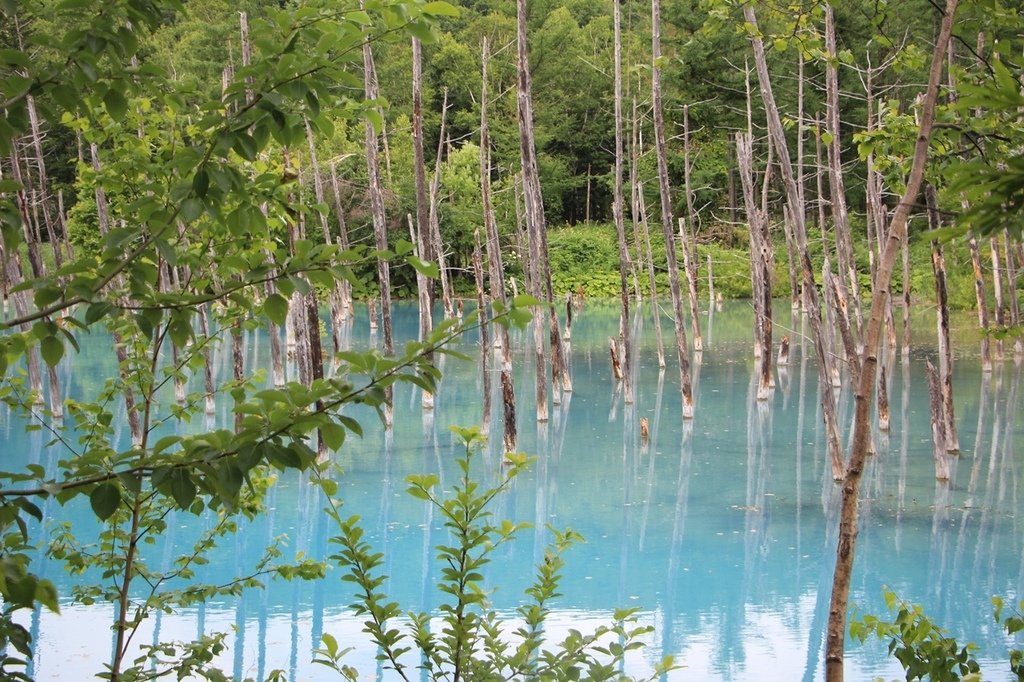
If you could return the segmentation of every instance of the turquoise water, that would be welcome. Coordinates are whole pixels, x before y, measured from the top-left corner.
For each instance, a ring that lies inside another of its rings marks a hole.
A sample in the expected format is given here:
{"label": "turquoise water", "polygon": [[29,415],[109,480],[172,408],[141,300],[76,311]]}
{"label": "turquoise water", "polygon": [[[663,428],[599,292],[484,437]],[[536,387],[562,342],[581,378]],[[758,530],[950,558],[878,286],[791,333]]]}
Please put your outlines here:
{"label": "turquoise water", "polygon": [[[789,370],[780,375],[772,399],[763,405],[753,400],[750,307],[739,302],[702,317],[706,350],[694,369],[697,416],[687,431],[680,418],[678,376],[672,361],[659,377],[651,320],[641,320],[637,401],[623,405],[611,378],[606,341],[619,324],[615,304],[587,301],[572,329],[573,394],[557,405],[547,426],[534,422],[531,333],[515,333],[520,449],[538,455],[532,469],[496,502],[499,515],[536,524],[505,549],[486,572],[496,608],[511,614],[549,537],[546,524],[575,529],[587,540],[569,551],[561,598],[556,602],[549,633],[606,623],[615,607],[639,607],[641,623],[654,626],[646,648],[629,658],[627,672],[642,675],[667,653],[685,667],[670,674],[672,680],[820,680],[839,496],[826,461],[812,350],[786,306],[776,309],[776,334],[795,338]],[[996,593],[1017,600],[1024,596],[1023,472],[1021,367],[1007,360],[990,377],[981,373],[969,317],[962,320],[954,383],[962,454],[954,462],[949,486],[934,482],[923,359],[934,356],[934,320],[925,314],[915,324],[915,351],[906,365],[897,356],[891,377],[892,430],[878,445],[865,473],[860,536],[851,600],[863,612],[884,614],[883,585],[919,604],[960,639],[980,644],[987,679],[1010,679],[1004,665],[1008,641],[992,621],[989,598]],[[412,387],[396,388],[394,439],[386,439],[372,415],[351,411],[367,427],[364,439],[350,439],[335,457],[345,473],[338,479],[347,512],[363,516],[369,538],[385,551],[391,595],[406,609],[430,610],[438,601],[431,548],[444,540],[436,518],[403,491],[409,473],[437,473],[449,487],[457,473],[451,424],[473,425],[481,418],[479,367],[448,358],[434,415],[424,416]],[[329,670],[310,665],[311,651],[325,631],[353,650],[347,659],[367,680],[380,674],[357,618],[345,609],[351,598],[336,569],[318,583],[271,583],[267,589],[154,619],[137,636],[144,642],[185,639],[227,630],[230,649],[218,663],[239,678],[284,669],[292,680],[335,679]],[[213,582],[247,571],[272,539],[286,535],[287,550],[323,559],[331,532],[321,499],[300,475],[285,475],[269,495],[270,512],[223,545],[196,577]],[[101,670],[111,651],[113,606],[81,606],[65,600],[61,616],[37,612],[31,622],[37,635],[34,674],[41,680],[80,678]],[[109,340],[85,336],[82,354],[62,369],[65,389],[77,396],[110,375]],[[1,413],[0,424],[9,455],[53,468],[62,454],[39,432],[25,434],[11,413]],[[166,540],[148,549],[151,562],[168,566],[212,519],[179,513],[170,520]],[[848,679],[896,678],[900,672],[878,644],[849,644],[847,656]],[[50,519],[72,518],[82,537],[96,524],[81,507],[61,508],[50,502],[45,509]],[[415,307],[401,303],[396,310],[396,338],[415,335]],[[248,336],[248,366],[268,366],[266,337]],[[71,578],[40,551],[39,564],[66,597]],[[501,459],[493,445],[479,459],[481,478],[493,477]],[[351,331],[356,348],[380,341],[369,337],[364,312]],[[642,416],[651,422],[651,442],[642,446],[637,425]],[[851,399],[845,390],[839,399],[843,425],[850,424]],[[466,336],[460,349],[474,354],[476,337]],[[227,424],[226,405],[217,418]]]}

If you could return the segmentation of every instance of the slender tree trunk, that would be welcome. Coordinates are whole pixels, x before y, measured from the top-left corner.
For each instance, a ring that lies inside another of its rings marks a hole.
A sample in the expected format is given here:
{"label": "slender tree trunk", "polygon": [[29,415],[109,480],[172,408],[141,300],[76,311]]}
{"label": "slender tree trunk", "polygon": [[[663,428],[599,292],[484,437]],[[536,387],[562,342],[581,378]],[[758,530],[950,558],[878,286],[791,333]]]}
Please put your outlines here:
{"label": "slender tree trunk", "polygon": [[[383,251],[388,247],[387,228],[383,197],[383,189],[378,157],[379,149],[379,137],[371,122],[367,120],[364,127],[370,200],[376,249]],[[378,278],[380,290],[382,323],[383,329],[383,353],[390,358],[394,353],[391,312],[390,269],[388,261],[378,257]],[[372,101],[378,98],[377,78],[370,43],[363,44],[364,85],[365,99]],[[385,403],[383,411],[385,428],[390,430],[393,425],[393,389],[389,385],[385,390]]]}
{"label": "slender tree trunk", "polygon": [[445,318],[450,319],[455,317],[451,288],[444,247],[440,233],[438,209],[441,175],[441,163],[443,156],[443,149],[446,133],[448,102],[447,88],[444,90],[438,145],[429,198],[429,232],[432,243],[432,252],[438,263],[442,293],[442,300]]}
{"label": "slender tree trunk", "polygon": [[[416,244],[419,258],[429,261],[433,259],[430,220],[430,210],[427,193],[424,152],[422,98],[422,48],[419,38],[412,37],[412,133],[416,203],[416,215],[414,240]],[[419,338],[422,344],[427,342],[433,329],[431,283],[427,275],[416,271],[419,311]],[[420,405],[426,410],[434,408],[434,395],[424,388]],[[489,395],[485,399],[489,406]],[[486,416],[489,421],[489,409]]]}
{"label": "slender tree trunk", "polygon": [[[330,173],[333,192],[332,193],[339,230],[337,244],[342,251],[348,251],[350,246],[344,209],[342,205],[339,180],[337,174],[336,163],[332,161],[330,165]],[[346,279],[340,283],[340,294],[343,313],[347,319],[352,317],[353,313],[352,286],[351,282]]]}
{"label": "slender tree trunk", "polygon": [[[803,294],[817,354],[819,371],[821,399],[826,428],[826,438],[834,479],[839,480],[843,475],[842,459],[838,425],[835,413],[835,397],[831,388],[830,366],[825,351],[826,347],[821,326],[821,309],[815,282],[813,265],[809,254],[802,208],[799,204],[799,194],[792,168],[785,133],[772,90],[762,39],[755,34],[751,39],[761,93],[767,115],[769,132],[779,158],[779,167],[782,175],[791,216],[794,220],[795,234],[801,262]],[[753,6],[747,4],[744,8],[745,21],[756,27],[757,21]]]}
{"label": "slender tree trunk", "polygon": [[489,321],[485,311],[487,310],[479,228],[474,231],[473,267],[477,302],[479,312],[480,338],[479,342],[481,355],[480,366],[483,397],[481,411],[481,432],[486,438],[490,434],[492,394],[491,385],[491,372],[490,361],[492,352]]}
{"label": "slender tree trunk", "polygon": [[[557,314],[555,309],[547,242],[546,228],[536,155],[536,147],[534,139],[531,82],[527,50],[526,17],[526,0],[517,0],[517,31],[518,113],[520,148],[523,168],[527,226],[532,239],[536,241],[536,252],[541,287],[548,307],[549,335],[552,371],[552,382],[558,399],[558,391],[572,391],[571,379],[564,358],[564,353]],[[541,416],[540,391],[538,387],[538,420]],[[548,419],[545,406],[544,420]]]}
{"label": "slender tree trunk", "polygon": [[649,285],[658,357],[659,368],[663,370],[666,365],[663,335],[661,323],[661,312],[658,297],[656,278],[653,260],[649,226],[646,207],[643,195],[643,188],[642,184],[637,188],[638,202],[640,210],[642,232],[645,244]]}
{"label": "slender tree trunk", "polygon": [[[995,325],[1000,329],[1006,326],[1006,310],[1003,293],[1003,279],[1001,261],[1001,255],[999,241],[996,237],[992,237],[989,241],[993,276],[994,306]],[[1004,344],[1000,338],[996,343],[996,359],[1001,362],[1004,357]]]}
{"label": "slender tree trunk", "polygon": [[630,336],[630,315],[628,281],[629,259],[625,230],[623,184],[624,149],[622,100],[623,102],[621,14],[620,4],[616,1],[613,5],[614,45],[614,105],[615,145],[613,199],[612,209],[616,230],[618,247],[620,282],[620,320],[619,331],[621,347],[624,402],[628,405],[634,403],[632,367],[632,346]]}
{"label": "slender tree trunk", "polygon": [[[488,75],[489,51],[488,42],[485,35],[482,46],[482,73],[480,147],[480,176],[483,216],[486,232],[486,248],[488,263],[491,302],[501,302],[503,307],[507,307],[507,301],[499,236],[491,199],[490,168],[490,148],[488,115],[489,97],[488,90],[489,86]],[[515,392],[512,376],[512,349],[507,325],[500,325],[497,331],[495,343],[501,345],[502,357],[500,378],[503,402],[503,442],[504,452],[516,452],[517,445]]]}
{"label": "slender tree trunk", "polygon": [[[953,403],[952,372],[953,359],[948,302],[948,290],[944,254],[940,243],[932,240],[932,262],[936,293],[938,345],[939,351],[939,374],[943,404],[942,414],[945,420],[944,429],[944,444],[950,452],[958,452],[960,448]],[[930,225],[931,230],[941,229],[941,221],[938,210],[935,189],[931,184],[926,184],[925,193]]]}
{"label": "slender tree trunk", "polygon": [[930,410],[930,418],[933,446],[933,455],[936,479],[944,482],[949,480],[950,474],[947,453],[949,449],[945,428],[946,424],[946,419],[944,414],[941,381],[938,372],[929,359],[926,364]]}
{"label": "slender tree trunk", "polygon": [[983,372],[992,372],[992,364],[989,334],[989,314],[983,273],[981,267],[980,254],[977,240],[972,234],[968,240],[975,283],[976,304],[978,316],[979,327],[982,331],[981,350]]}
{"label": "slender tree trunk", "polygon": [[825,206],[827,202],[824,194],[823,181],[824,167],[822,157],[822,151],[821,126],[817,113],[815,119],[815,175],[817,204],[817,224],[823,243],[825,240],[825,235],[827,227],[825,212]]}
{"label": "slender tree trunk", "polygon": [[683,316],[682,297],[678,264],[676,254],[667,160],[667,145],[662,104],[660,59],[661,55],[660,18],[661,0],[652,0],[652,92],[655,144],[657,160],[661,206],[661,219],[665,243],[670,290],[672,301],[682,404],[682,416],[684,420],[694,418],[693,394],[691,382],[689,354]]}
{"label": "slender tree trunk", "polygon": [[834,13],[831,4],[827,3],[825,7],[826,33],[825,39],[828,58],[826,62],[826,89],[828,128],[832,138],[829,145],[830,181],[834,227],[841,271],[850,285],[842,284],[843,295],[849,300],[852,296],[856,325],[855,336],[859,339],[863,325],[858,279],[845,193],[845,186],[841,152],[841,133],[839,109],[838,59],[836,44]]}
{"label": "slender tree trunk", "polygon": [[887,232],[886,244],[872,289],[872,302],[865,340],[862,363],[861,380],[855,395],[855,416],[852,448],[843,487],[840,526],[830,605],[826,650],[825,682],[841,682],[844,678],[844,649],[847,609],[857,535],[860,482],[870,442],[870,411],[876,375],[877,356],[886,298],[890,295],[891,279],[897,256],[905,238],[911,203],[920,191],[930,140],[945,50],[950,38],[958,0],[947,0],[942,22],[931,65],[927,90],[921,110],[920,127],[907,186]]}
{"label": "slender tree trunk", "polygon": [[691,185],[691,166],[689,116],[689,106],[684,104],[683,110],[684,132],[684,188],[686,196],[687,221],[680,220],[680,231],[681,247],[684,258],[684,266],[687,277],[690,303],[691,323],[694,352],[703,351],[703,342],[699,323],[698,286],[698,263],[696,245],[697,215],[693,201],[693,193]]}
{"label": "slender tree trunk", "polygon": [[[1021,323],[1021,314],[1019,301],[1017,280],[1018,278],[1017,265],[1015,261],[1014,246],[1007,230],[1004,230],[1003,237],[1005,249],[1005,269],[1010,292],[1009,305],[1010,324],[1015,327],[1019,327]],[[1014,342],[1014,355],[1019,358],[1024,352],[1024,340],[1018,335]]]}
{"label": "slender tree trunk", "polygon": [[769,399],[771,384],[771,325],[770,316],[771,294],[770,276],[767,271],[766,250],[766,230],[764,226],[768,218],[757,205],[754,196],[753,163],[753,145],[751,133],[736,133],[737,157],[742,190],[749,224],[750,244],[751,278],[753,291],[755,347],[759,365],[759,381],[756,395],[759,402]]}

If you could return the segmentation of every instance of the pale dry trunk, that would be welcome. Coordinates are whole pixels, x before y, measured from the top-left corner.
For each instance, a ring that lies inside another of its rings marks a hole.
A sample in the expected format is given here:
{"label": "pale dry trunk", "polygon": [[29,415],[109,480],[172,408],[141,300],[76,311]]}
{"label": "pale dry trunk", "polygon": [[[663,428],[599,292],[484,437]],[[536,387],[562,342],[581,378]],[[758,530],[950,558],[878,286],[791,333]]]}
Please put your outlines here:
{"label": "pale dry trunk", "polygon": [[634,402],[633,381],[631,362],[632,348],[630,333],[630,313],[628,284],[629,268],[629,255],[625,230],[623,179],[624,151],[623,117],[622,102],[623,98],[621,20],[621,10],[618,2],[613,2],[614,48],[614,110],[615,144],[613,195],[613,204],[612,208],[616,231],[619,261],[620,285],[620,336],[622,363],[622,377],[624,401],[628,406]]}
{"label": "pale dry trunk", "polygon": [[904,239],[901,249],[902,283],[902,324],[901,355],[905,358],[909,357],[911,342],[911,296],[912,292],[910,276],[909,240]]}
{"label": "pale dry trunk", "polygon": [[823,180],[824,168],[822,157],[821,130],[821,126],[817,113],[815,119],[815,170],[817,218],[817,225],[820,232],[823,243],[825,243],[825,237],[827,226],[825,212],[825,206],[827,202],[824,192],[824,184]]}
{"label": "pale dry trunk", "polygon": [[[942,414],[945,420],[944,429],[944,442],[949,452],[958,452],[960,448],[954,413],[952,378],[953,357],[952,344],[950,333],[950,319],[948,303],[948,289],[945,260],[943,250],[940,244],[933,240],[931,247],[931,256],[935,286],[937,310],[937,327],[939,358],[939,374],[943,404]],[[930,228],[936,230],[941,228],[941,221],[938,210],[936,192],[932,184],[926,184],[925,192]]]}
{"label": "pale dry trunk", "polygon": [[884,363],[880,365],[880,370],[878,382],[878,396],[877,400],[878,422],[878,429],[883,432],[887,432],[890,430],[891,414],[888,392],[888,386],[887,367]]}
{"label": "pale dry trunk", "polygon": [[975,282],[976,306],[977,310],[979,327],[982,331],[981,348],[982,371],[987,373],[992,371],[992,363],[989,334],[989,317],[987,299],[984,278],[981,266],[980,254],[977,240],[972,234],[968,240],[972,266]]}
{"label": "pale dry trunk", "polygon": [[950,477],[949,465],[947,454],[949,448],[945,429],[946,421],[944,413],[941,383],[939,373],[930,360],[926,360],[926,370],[928,386],[933,452],[936,479],[940,481],[948,481]]}
{"label": "pale dry trunk", "polygon": [[[1004,229],[1003,236],[1005,251],[1005,270],[1010,294],[1009,299],[1009,324],[1017,329],[1021,323],[1021,313],[1018,294],[1017,296],[1018,286],[1017,282],[1018,276],[1018,266],[1015,259],[1015,248],[1008,231]],[[1020,358],[1024,353],[1024,341],[1019,334],[1014,340],[1014,351],[1015,357]]]}
{"label": "pale dry trunk", "polygon": [[749,226],[750,242],[750,261],[754,314],[754,341],[755,355],[759,369],[759,379],[756,395],[758,401],[766,401],[770,396],[771,352],[771,326],[770,315],[771,293],[770,279],[765,278],[766,227],[767,217],[755,201],[753,170],[753,143],[751,133],[736,133],[737,158],[743,198]]}
{"label": "pale dry trunk", "polygon": [[[819,302],[812,261],[809,254],[803,212],[790,158],[785,132],[773,93],[762,39],[756,35],[751,38],[760,89],[767,116],[769,132],[779,158],[779,164],[791,216],[794,220],[795,236],[800,255],[803,294],[818,360],[820,393],[826,430],[826,440],[834,478],[838,480],[843,476],[842,458],[838,424],[835,412],[835,397],[831,389],[830,365],[825,352],[826,347],[821,326],[821,307]],[[745,21],[756,27],[757,21],[753,6],[747,5],[744,9]]]}
{"label": "pale dry trunk", "polygon": [[[999,328],[1003,328],[1006,324],[1006,310],[1003,293],[1003,280],[999,240],[995,236],[989,239],[991,263],[993,277],[994,311],[995,324]],[[1004,357],[1004,344],[1002,339],[998,339],[996,343],[995,354],[997,361],[1002,361]]]}
{"label": "pale dry trunk", "polygon": [[684,135],[684,189],[686,197],[687,221],[680,220],[680,231],[681,247],[684,259],[684,267],[688,284],[690,308],[691,329],[693,336],[693,351],[698,352],[703,351],[703,343],[698,316],[699,312],[698,293],[699,262],[696,249],[697,213],[694,206],[691,182],[691,167],[689,113],[689,106],[684,104],[683,111]]}
{"label": "pale dry trunk", "polygon": [[658,298],[655,270],[653,262],[650,232],[645,201],[643,195],[643,187],[641,183],[637,189],[638,202],[642,232],[646,254],[649,288],[655,331],[659,368],[663,370],[666,366],[663,333],[661,322],[661,313]]}
{"label": "pale dry trunk", "polygon": [[[383,196],[383,188],[379,162],[379,137],[371,122],[367,120],[364,125],[369,190],[371,210],[374,232],[375,248],[381,252],[388,248],[387,227]],[[378,257],[378,280],[380,289],[381,311],[381,321],[383,328],[383,351],[385,356],[393,356],[394,350],[391,309],[390,266],[386,259]],[[363,48],[364,84],[364,94],[366,99],[372,101],[378,98],[377,78],[370,43],[364,43]],[[393,425],[393,389],[390,385],[385,388],[385,402],[383,413],[385,429],[390,430]]]}
{"label": "pale dry trunk", "polygon": [[[485,226],[491,303],[500,302],[503,307],[507,306],[502,258],[499,236],[491,198],[490,168],[490,148],[488,114],[489,97],[488,90],[489,85],[488,76],[489,51],[487,38],[484,37],[482,47],[482,74],[480,144],[480,176],[483,217]],[[512,354],[511,343],[507,326],[500,325],[495,338],[495,346],[500,343],[502,360],[500,377],[503,405],[503,452],[515,452],[517,445],[516,412],[514,385],[512,375]]]}
{"label": "pale dry trunk", "polygon": [[474,232],[474,248],[472,260],[479,318],[480,334],[479,344],[481,357],[480,364],[483,397],[481,411],[481,433],[486,437],[490,435],[492,394],[491,385],[491,373],[490,360],[492,352],[490,336],[490,327],[487,312],[479,227]]}
{"label": "pale dry trunk", "polygon": [[870,412],[876,376],[877,356],[886,301],[890,294],[891,280],[897,256],[905,239],[910,207],[921,187],[931,134],[945,49],[949,41],[958,0],[947,0],[945,11],[929,74],[928,88],[921,108],[920,127],[907,186],[887,232],[886,244],[873,285],[872,303],[867,325],[862,362],[861,382],[856,391],[854,430],[850,456],[843,487],[840,526],[830,605],[826,650],[825,682],[841,682],[844,678],[844,649],[849,592],[856,547],[860,482],[871,439]]}
{"label": "pale dry trunk", "polygon": [[[416,207],[416,216],[413,240],[416,245],[418,258],[428,261],[433,260],[432,238],[430,240],[430,210],[427,193],[424,152],[422,98],[422,47],[419,38],[412,37],[412,133]],[[428,277],[417,270],[416,276],[419,312],[419,341],[426,344],[433,330],[431,281]],[[421,399],[421,407],[425,410],[434,409],[434,394],[423,388]],[[485,398],[489,406],[489,395]],[[489,410],[486,414],[489,421]]]}
{"label": "pale dry trunk", "polygon": [[[336,216],[338,221],[338,234],[337,243],[342,252],[347,252],[350,246],[344,209],[342,205],[339,180],[337,174],[336,164],[333,160],[330,164],[330,173],[333,192],[332,193]],[[349,280],[343,279],[340,284],[339,292],[343,314],[347,320],[353,316],[353,308],[352,285]]]}
{"label": "pale dry trunk", "polygon": [[[560,391],[571,392],[572,388],[570,375],[566,363],[555,305],[548,252],[546,228],[534,137],[534,122],[531,83],[527,50],[526,17],[526,0],[517,0],[517,75],[518,91],[517,95],[520,150],[523,168],[527,227],[532,239],[536,242],[537,272],[548,310],[549,338],[552,370],[553,400],[557,405],[560,400]],[[538,404],[538,420],[542,416]],[[548,419],[545,410],[544,420]]]}
{"label": "pale dry trunk", "polygon": [[29,117],[31,142],[35,156],[37,188],[43,213],[43,220],[53,254],[55,268],[60,269],[63,263],[63,256],[58,232],[65,233],[62,213],[57,210],[55,218],[51,211],[51,205],[52,187],[49,181],[42,145],[42,131],[40,125],[34,97],[29,94],[26,98],[26,104]]}
{"label": "pale dry trunk", "polygon": [[682,296],[678,262],[676,254],[667,160],[667,150],[662,99],[660,58],[661,54],[661,0],[652,0],[652,95],[655,143],[659,183],[661,210],[661,220],[665,242],[667,265],[673,314],[680,382],[682,416],[685,421],[694,417],[694,406],[690,372],[690,361],[684,322]]}
{"label": "pale dry trunk", "polygon": [[847,278],[847,284],[840,279],[844,296],[848,301],[852,298],[856,323],[855,336],[859,339],[863,326],[863,315],[861,310],[858,278],[852,240],[852,234],[845,194],[845,183],[842,165],[839,89],[834,13],[831,4],[825,4],[826,32],[826,92],[828,128],[832,138],[828,147],[830,188],[835,234],[840,271]]}
{"label": "pale dry trunk", "polygon": [[432,180],[429,193],[429,230],[432,253],[439,266],[439,277],[442,289],[442,301],[445,319],[450,319],[455,317],[451,285],[446,260],[444,245],[441,237],[438,211],[441,176],[441,164],[446,133],[448,102],[448,92],[445,88],[443,99],[438,144]]}

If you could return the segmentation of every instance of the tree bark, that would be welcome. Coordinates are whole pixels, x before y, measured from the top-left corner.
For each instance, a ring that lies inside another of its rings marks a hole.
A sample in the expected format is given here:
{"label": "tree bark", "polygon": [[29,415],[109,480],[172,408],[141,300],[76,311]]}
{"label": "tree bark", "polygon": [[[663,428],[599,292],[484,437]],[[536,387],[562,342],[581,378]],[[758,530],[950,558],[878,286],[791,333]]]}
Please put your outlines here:
{"label": "tree bark", "polygon": [[684,268],[686,273],[689,293],[691,328],[693,336],[693,348],[695,352],[703,351],[703,342],[699,323],[698,286],[699,264],[696,247],[697,214],[693,202],[693,193],[691,185],[691,162],[690,145],[689,106],[684,104],[683,111],[684,133],[684,188],[686,197],[687,221],[680,220],[680,236],[684,259]]}
{"label": "tree bark", "polygon": [[[366,120],[364,127],[370,200],[376,250],[383,251],[387,249],[388,242],[382,183],[379,164],[379,137],[371,122]],[[390,265],[386,259],[378,257],[378,278],[380,290],[382,323],[383,329],[383,353],[390,358],[394,353],[394,344],[392,330],[390,278]],[[366,99],[372,101],[378,98],[377,78],[370,43],[363,44],[364,94]],[[393,425],[393,390],[390,385],[385,388],[385,404],[383,410],[385,429],[391,429]]]}
{"label": "tree bark", "polygon": [[921,187],[932,129],[945,50],[950,38],[958,0],[947,0],[944,14],[930,69],[927,90],[921,109],[920,122],[911,169],[906,188],[887,232],[886,244],[872,288],[873,294],[862,359],[861,380],[855,396],[855,417],[852,447],[843,487],[840,526],[830,605],[826,649],[825,682],[842,682],[844,675],[843,657],[849,592],[856,547],[860,482],[870,442],[870,409],[876,376],[877,356],[886,298],[890,295],[891,279],[897,255],[905,239],[910,208]]}
{"label": "tree bark", "polygon": [[[817,354],[819,373],[820,394],[826,425],[826,438],[833,476],[837,480],[842,479],[843,473],[839,428],[835,418],[835,398],[830,385],[829,366],[821,323],[821,312],[812,262],[809,254],[804,219],[797,184],[794,177],[785,133],[773,93],[762,39],[756,33],[751,39],[762,99],[766,110],[769,132],[779,158],[779,167],[782,175],[791,216],[794,220],[795,235],[800,255],[803,294]],[[744,7],[745,20],[756,28],[757,21],[754,9],[750,4]]]}
{"label": "tree bark", "polygon": [[621,11],[619,2],[615,1],[613,5],[614,47],[614,105],[615,147],[613,201],[612,209],[616,230],[618,249],[620,281],[620,339],[622,354],[622,378],[624,402],[628,405],[634,403],[633,380],[631,363],[632,347],[630,336],[630,313],[628,284],[629,266],[629,256],[625,231],[623,180],[624,152],[623,118],[622,103],[623,98],[622,67]]}
{"label": "tree bark", "polygon": [[[489,93],[488,73],[489,53],[488,42],[485,35],[482,46],[482,77],[480,143],[480,176],[483,216],[486,232],[486,248],[488,263],[491,302],[499,302],[507,308],[507,301],[499,236],[491,199],[490,170],[490,147],[488,117]],[[507,325],[500,325],[495,343],[500,343],[502,354],[500,381],[502,389],[503,407],[503,442],[504,452],[515,452],[517,447],[516,409],[514,386],[512,376],[512,349]]]}
{"label": "tree bark", "polygon": [[[427,193],[424,153],[422,98],[422,47],[419,38],[412,37],[412,134],[416,204],[416,213],[414,241],[416,245],[418,258],[428,261],[433,260],[430,235],[430,212]],[[431,281],[424,273],[416,272],[419,312],[419,339],[421,343],[426,343],[432,333],[432,300]],[[422,392],[421,405],[424,410],[434,409],[434,395],[425,389]],[[486,415],[489,421],[489,409]],[[486,399],[489,406],[489,395]],[[427,357],[428,363],[432,359]]]}
{"label": "tree bark", "polygon": [[673,220],[667,162],[667,144],[665,133],[661,86],[661,69],[659,65],[661,54],[660,0],[652,0],[652,95],[654,122],[654,129],[661,207],[661,219],[665,243],[668,272],[673,311],[679,372],[683,420],[692,419],[694,415],[693,393],[691,384],[689,355],[683,315],[681,285],[675,247]]}
{"label": "tree bark", "polygon": [[[953,403],[952,371],[953,359],[948,301],[948,290],[944,255],[942,247],[937,241],[933,240],[931,246],[931,252],[936,295],[937,311],[937,325],[939,356],[939,374],[943,404],[942,414],[945,420],[944,429],[944,442],[949,452],[958,452],[960,448]],[[941,229],[941,223],[934,186],[927,184],[925,188],[926,201],[931,230]]]}
{"label": "tree bark", "polygon": [[[535,254],[538,260],[539,289],[544,295],[547,306],[552,373],[552,382],[556,401],[560,400],[559,391],[571,392],[572,387],[568,369],[565,364],[561,335],[555,306],[548,251],[546,228],[534,137],[534,120],[529,66],[527,50],[526,0],[517,0],[517,74],[518,92],[517,103],[520,149],[523,169],[527,227],[532,239],[536,242]],[[540,391],[538,387],[538,420],[547,421],[546,398],[544,414],[541,416]],[[538,386],[541,384],[538,371]]]}

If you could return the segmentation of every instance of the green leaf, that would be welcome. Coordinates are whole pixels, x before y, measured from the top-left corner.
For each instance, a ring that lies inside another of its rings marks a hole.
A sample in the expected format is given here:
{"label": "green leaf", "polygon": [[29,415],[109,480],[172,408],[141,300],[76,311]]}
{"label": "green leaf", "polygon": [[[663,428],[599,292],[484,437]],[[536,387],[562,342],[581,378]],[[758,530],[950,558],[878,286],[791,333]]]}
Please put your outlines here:
{"label": "green leaf", "polygon": [[64,354],[64,344],[55,336],[45,336],[40,343],[40,352],[44,360],[48,366],[53,367],[59,363]]}
{"label": "green leaf", "polygon": [[128,108],[128,103],[123,94],[120,90],[112,86],[107,91],[104,96],[104,104],[110,116],[117,122],[124,117]]}
{"label": "green leaf", "polygon": [[187,468],[180,466],[173,469],[170,476],[170,484],[171,494],[178,506],[183,509],[188,509],[196,495],[196,487]]}
{"label": "green leaf", "polygon": [[320,433],[326,446],[331,450],[338,450],[344,442],[345,438],[345,429],[341,425],[333,423],[325,423],[320,426]]}
{"label": "green leaf", "polygon": [[267,297],[264,303],[264,311],[269,319],[274,323],[278,325],[283,325],[286,321],[289,305],[287,300],[279,294],[275,293]]}
{"label": "green leaf", "polygon": [[458,17],[460,13],[458,8],[447,2],[437,0],[425,4],[422,9],[424,14],[434,16]]}
{"label": "green leaf", "polygon": [[121,495],[119,487],[111,482],[105,482],[100,484],[94,489],[90,495],[90,504],[94,512],[100,520],[105,520],[112,516],[117,509],[121,501]]}

